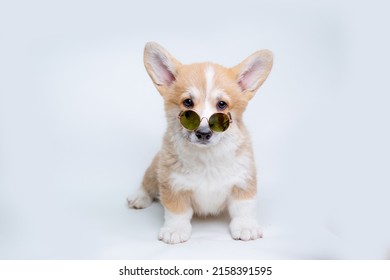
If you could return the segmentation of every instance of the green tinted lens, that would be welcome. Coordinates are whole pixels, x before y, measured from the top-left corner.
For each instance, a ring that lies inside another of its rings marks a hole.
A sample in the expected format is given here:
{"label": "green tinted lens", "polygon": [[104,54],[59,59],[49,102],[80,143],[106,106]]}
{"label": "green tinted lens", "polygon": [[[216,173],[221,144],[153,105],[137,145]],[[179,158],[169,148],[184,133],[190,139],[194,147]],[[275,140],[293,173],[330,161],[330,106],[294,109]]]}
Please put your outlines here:
{"label": "green tinted lens", "polygon": [[216,132],[221,132],[225,131],[229,127],[230,121],[228,115],[227,115],[223,113],[215,113],[210,117],[209,122],[210,129]]}
{"label": "green tinted lens", "polygon": [[199,127],[200,123],[200,119],[199,115],[195,112],[190,110],[187,110],[182,113],[180,117],[180,121],[183,127],[187,129],[192,131]]}

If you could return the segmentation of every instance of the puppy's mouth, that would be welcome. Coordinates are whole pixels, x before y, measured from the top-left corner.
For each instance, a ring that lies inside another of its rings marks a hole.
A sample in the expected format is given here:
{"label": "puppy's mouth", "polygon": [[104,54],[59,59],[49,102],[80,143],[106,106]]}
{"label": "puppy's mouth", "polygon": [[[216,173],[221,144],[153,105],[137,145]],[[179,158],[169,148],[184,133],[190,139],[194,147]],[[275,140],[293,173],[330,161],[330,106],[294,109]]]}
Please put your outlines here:
{"label": "puppy's mouth", "polygon": [[198,141],[192,142],[194,141],[189,141],[191,144],[197,147],[201,148],[205,148],[210,147],[215,145],[215,143],[208,141]]}
{"label": "puppy's mouth", "polygon": [[196,144],[202,146],[212,145],[212,143],[208,140],[199,140],[194,143],[192,144]]}

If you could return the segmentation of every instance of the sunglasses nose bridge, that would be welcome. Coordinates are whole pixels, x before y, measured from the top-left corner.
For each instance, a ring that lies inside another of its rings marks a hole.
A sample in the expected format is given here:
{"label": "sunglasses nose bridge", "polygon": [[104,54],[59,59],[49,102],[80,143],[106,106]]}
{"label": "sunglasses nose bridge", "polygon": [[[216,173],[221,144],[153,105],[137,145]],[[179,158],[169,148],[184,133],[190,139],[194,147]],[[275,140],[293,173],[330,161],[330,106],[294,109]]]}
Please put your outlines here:
{"label": "sunglasses nose bridge", "polygon": [[200,121],[199,128],[209,128],[209,119],[206,117],[201,117]]}

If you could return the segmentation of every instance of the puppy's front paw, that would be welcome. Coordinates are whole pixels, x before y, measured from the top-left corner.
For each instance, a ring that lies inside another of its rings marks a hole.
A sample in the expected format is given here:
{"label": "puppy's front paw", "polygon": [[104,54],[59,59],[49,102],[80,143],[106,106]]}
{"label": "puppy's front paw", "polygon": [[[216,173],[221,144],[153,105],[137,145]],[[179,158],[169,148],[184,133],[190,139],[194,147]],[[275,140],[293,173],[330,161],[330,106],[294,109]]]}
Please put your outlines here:
{"label": "puppy's front paw", "polygon": [[152,201],[152,199],[150,196],[144,189],[141,188],[127,198],[128,205],[130,208],[141,209],[145,208],[151,205]]}
{"label": "puppy's front paw", "polygon": [[231,220],[230,226],[231,234],[234,239],[241,240],[245,241],[258,239],[263,237],[262,230],[256,220],[252,218],[235,218]]}
{"label": "puppy's front paw", "polygon": [[184,242],[189,240],[189,239],[191,235],[191,225],[189,222],[188,224],[180,225],[163,226],[160,230],[159,235],[159,240],[169,244],[175,244]]}

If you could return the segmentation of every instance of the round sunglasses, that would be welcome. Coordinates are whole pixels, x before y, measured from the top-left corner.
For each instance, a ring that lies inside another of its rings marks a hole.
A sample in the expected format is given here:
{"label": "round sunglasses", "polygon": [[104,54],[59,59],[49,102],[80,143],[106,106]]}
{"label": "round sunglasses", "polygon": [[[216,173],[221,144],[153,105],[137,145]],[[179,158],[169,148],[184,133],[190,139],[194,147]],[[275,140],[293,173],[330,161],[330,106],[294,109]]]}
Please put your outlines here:
{"label": "round sunglasses", "polygon": [[[228,114],[222,113],[215,113],[209,117],[208,121],[210,129],[215,132],[223,132],[227,130],[232,120],[230,112],[226,113]],[[182,126],[188,130],[192,131],[198,128],[203,118],[201,118],[195,111],[189,110],[179,112],[178,118]]]}

